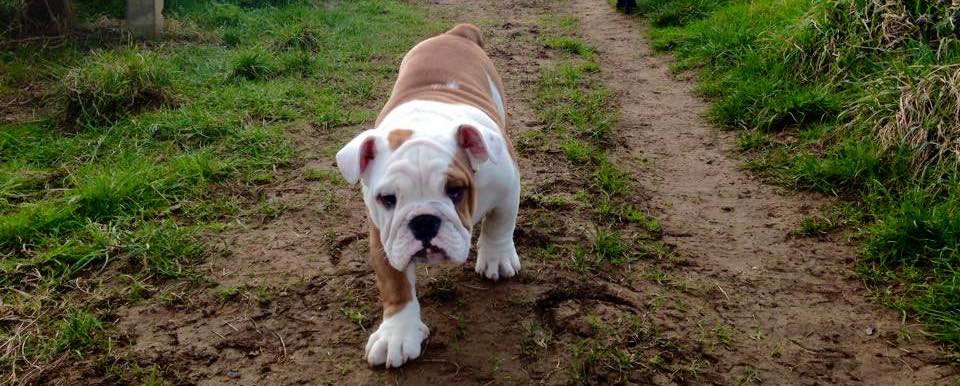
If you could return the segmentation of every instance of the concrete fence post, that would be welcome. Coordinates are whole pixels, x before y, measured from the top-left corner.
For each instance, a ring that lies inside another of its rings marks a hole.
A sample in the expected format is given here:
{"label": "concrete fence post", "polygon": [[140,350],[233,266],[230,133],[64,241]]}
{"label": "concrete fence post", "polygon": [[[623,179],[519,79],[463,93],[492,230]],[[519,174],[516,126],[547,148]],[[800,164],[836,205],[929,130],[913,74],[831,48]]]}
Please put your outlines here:
{"label": "concrete fence post", "polygon": [[127,6],[126,19],[128,28],[134,37],[141,39],[148,39],[157,37],[163,32],[163,18],[162,13],[164,0],[127,0]]}

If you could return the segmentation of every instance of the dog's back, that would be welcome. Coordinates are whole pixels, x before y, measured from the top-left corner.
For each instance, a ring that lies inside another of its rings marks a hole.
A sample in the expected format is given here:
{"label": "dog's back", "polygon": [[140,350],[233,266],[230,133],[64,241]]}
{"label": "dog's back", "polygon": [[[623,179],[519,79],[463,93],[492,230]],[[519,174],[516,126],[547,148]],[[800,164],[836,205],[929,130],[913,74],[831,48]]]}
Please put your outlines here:
{"label": "dog's back", "polygon": [[502,82],[494,67],[493,63],[483,50],[483,39],[480,31],[476,26],[469,24],[459,24],[445,33],[422,42],[409,51],[402,61],[397,79],[390,99],[381,111],[376,125],[391,111],[402,103],[414,100],[427,100],[457,104],[466,104],[480,108],[505,131],[506,127]]}

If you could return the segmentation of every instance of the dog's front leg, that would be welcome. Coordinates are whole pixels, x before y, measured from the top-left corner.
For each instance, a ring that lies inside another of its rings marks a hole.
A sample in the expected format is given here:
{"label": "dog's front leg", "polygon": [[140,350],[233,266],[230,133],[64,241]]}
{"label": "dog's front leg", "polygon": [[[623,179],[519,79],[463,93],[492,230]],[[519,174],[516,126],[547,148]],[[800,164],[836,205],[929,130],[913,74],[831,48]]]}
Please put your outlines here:
{"label": "dog's front leg", "polygon": [[502,202],[486,215],[481,224],[481,230],[477,245],[478,249],[477,262],[475,268],[476,272],[492,280],[514,276],[520,269],[520,260],[515,248],[513,237],[516,224],[519,205],[519,185],[516,190],[506,196]]}
{"label": "dog's front leg", "polygon": [[420,308],[415,292],[415,266],[411,262],[403,273],[392,267],[387,260],[379,235],[379,230],[371,224],[369,237],[370,243],[369,254],[370,262],[376,274],[376,280],[383,308],[383,320],[377,330],[369,337],[365,350],[368,363],[374,366],[383,364],[387,367],[399,367],[409,360],[417,358],[421,352],[421,344],[430,332],[420,317]]}

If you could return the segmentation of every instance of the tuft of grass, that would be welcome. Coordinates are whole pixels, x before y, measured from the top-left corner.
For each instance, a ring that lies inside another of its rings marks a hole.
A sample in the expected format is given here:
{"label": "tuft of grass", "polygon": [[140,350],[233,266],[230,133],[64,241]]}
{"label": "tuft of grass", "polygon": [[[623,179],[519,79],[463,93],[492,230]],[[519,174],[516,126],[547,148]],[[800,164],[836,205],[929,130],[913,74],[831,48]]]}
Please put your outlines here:
{"label": "tuft of grass", "polygon": [[602,162],[596,171],[594,178],[596,184],[599,189],[604,192],[611,195],[621,195],[627,192],[629,185],[629,174],[610,162]]}
{"label": "tuft of grass", "polygon": [[367,318],[369,311],[368,306],[362,306],[356,307],[348,306],[344,306],[340,308],[341,314],[349,320],[354,323],[363,328]]}
{"label": "tuft of grass", "polygon": [[743,386],[760,383],[761,380],[757,374],[757,370],[752,367],[748,367],[741,376],[737,378],[733,385],[736,386]]}
{"label": "tuft of grass", "polygon": [[596,270],[598,267],[598,263],[594,257],[582,246],[578,245],[569,250],[569,260],[562,262],[564,266],[576,272],[584,273]]}
{"label": "tuft of grass", "polygon": [[69,352],[79,358],[86,352],[101,346],[106,343],[103,338],[104,329],[105,329],[103,322],[94,315],[85,311],[75,311],[66,315],[64,319],[58,322],[58,329],[57,336],[50,348],[51,353]]}
{"label": "tuft of grass", "polygon": [[749,130],[740,134],[737,139],[737,149],[742,152],[745,152],[755,150],[765,150],[769,149],[775,145],[771,139],[769,134],[761,130]]}
{"label": "tuft of grass", "polygon": [[811,236],[822,235],[827,233],[835,227],[833,225],[829,219],[821,216],[809,216],[802,219],[799,225],[799,229],[795,233],[805,236]]}
{"label": "tuft of grass", "polygon": [[239,53],[234,57],[232,65],[231,78],[235,79],[254,80],[265,80],[279,74],[281,70],[273,55],[261,48],[254,48]]}
{"label": "tuft of grass", "polygon": [[577,136],[579,140],[585,140],[599,147],[606,146],[610,140],[614,124],[618,117],[612,92],[605,88],[591,75],[595,70],[595,62],[564,62],[542,73],[538,90],[537,109],[538,114],[548,128],[563,131]]}
{"label": "tuft of grass", "polygon": [[515,147],[516,151],[523,154],[526,154],[543,146],[547,141],[545,133],[539,130],[530,130],[521,133],[516,140]]}
{"label": "tuft of grass", "polygon": [[587,145],[580,141],[569,139],[571,140],[564,141],[561,148],[568,160],[574,164],[584,164],[593,162],[601,157],[597,154],[597,150]]}
{"label": "tuft of grass", "polygon": [[594,251],[601,259],[609,261],[616,265],[625,263],[630,258],[630,246],[622,239],[622,235],[617,231],[606,229],[598,230],[593,242],[593,247]]}
{"label": "tuft of grass", "polygon": [[712,331],[712,333],[718,343],[728,349],[732,349],[735,347],[736,343],[732,337],[732,333],[727,327],[722,324],[718,323]]}
{"label": "tuft of grass", "polygon": [[304,178],[308,181],[321,182],[329,184],[338,185],[343,185],[343,180],[337,172],[331,170],[321,169],[308,169],[304,171]]}
{"label": "tuft of grass", "polygon": [[862,224],[864,220],[864,215],[861,208],[851,203],[842,202],[835,205],[825,213],[805,217],[801,221],[796,234],[804,236],[814,236],[823,235],[842,227],[850,225],[856,226]]}
{"label": "tuft of grass", "polygon": [[246,290],[246,286],[240,286],[236,287],[229,287],[218,290],[215,292],[214,296],[222,302],[230,301],[236,299]]}
{"label": "tuft of grass", "polygon": [[625,209],[625,217],[627,221],[641,224],[647,230],[654,233],[659,233],[662,229],[658,219],[649,215],[641,209],[632,206]]}
{"label": "tuft of grass", "polygon": [[281,50],[294,50],[313,51],[322,47],[324,42],[327,37],[327,33],[320,27],[312,25],[299,25],[293,24],[292,27],[282,30],[274,44],[275,48]]}
{"label": "tuft of grass", "polygon": [[144,371],[140,378],[140,386],[167,386],[168,384],[163,377],[161,372],[157,366],[151,366],[148,371]]}
{"label": "tuft of grass", "polygon": [[523,295],[513,295],[507,300],[510,306],[521,310],[530,309],[535,303],[534,299],[532,299]]}
{"label": "tuft of grass", "polygon": [[577,55],[585,59],[591,59],[595,51],[583,41],[577,38],[569,36],[548,36],[543,41],[544,46],[548,48],[560,50],[572,54]]}
{"label": "tuft of grass", "polygon": [[[953,64],[930,63],[917,68],[896,68],[882,70],[875,79],[864,84],[869,96],[857,100],[848,107],[846,114],[855,118],[846,125],[854,129],[858,124],[865,125],[880,148],[879,153],[896,151],[903,147],[913,150],[913,168],[924,170],[940,162],[955,163],[960,159],[960,134],[957,129],[960,125],[960,67]],[[958,52],[956,56],[960,59],[960,43],[948,43]]]}
{"label": "tuft of grass", "polygon": [[181,226],[170,220],[157,222],[145,223],[142,227],[125,238],[123,242],[126,247],[128,256],[157,277],[166,278],[180,278],[193,276],[189,267],[203,261],[207,253],[197,236],[196,229]]}
{"label": "tuft of grass", "polygon": [[98,126],[110,124],[128,115],[170,104],[175,101],[174,72],[163,61],[154,55],[128,50],[95,53],[80,65],[67,71],[60,82],[57,93],[62,96],[61,120],[67,127],[71,128]]}

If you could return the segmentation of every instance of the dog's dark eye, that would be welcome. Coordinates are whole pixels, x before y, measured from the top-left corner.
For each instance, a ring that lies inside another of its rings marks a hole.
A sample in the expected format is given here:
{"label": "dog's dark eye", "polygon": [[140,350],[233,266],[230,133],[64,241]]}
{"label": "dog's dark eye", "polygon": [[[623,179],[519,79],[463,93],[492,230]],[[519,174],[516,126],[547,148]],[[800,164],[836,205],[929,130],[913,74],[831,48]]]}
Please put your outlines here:
{"label": "dog's dark eye", "polygon": [[462,199],[465,188],[461,186],[446,187],[446,193],[449,198],[455,203],[459,202]]}
{"label": "dog's dark eye", "polygon": [[386,195],[380,194],[377,198],[380,203],[387,209],[391,209],[396,206],[397,201],[396,196],[392,194]]}

